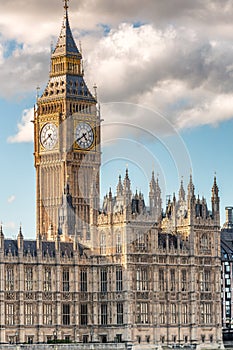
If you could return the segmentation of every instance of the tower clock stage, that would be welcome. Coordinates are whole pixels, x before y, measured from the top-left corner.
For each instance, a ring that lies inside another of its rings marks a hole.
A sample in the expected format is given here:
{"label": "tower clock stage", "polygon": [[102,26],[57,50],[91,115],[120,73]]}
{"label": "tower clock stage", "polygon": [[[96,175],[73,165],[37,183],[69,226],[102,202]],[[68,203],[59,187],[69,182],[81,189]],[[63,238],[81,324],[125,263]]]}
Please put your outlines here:
{"label": "tower clock stage", "polygon": [[[88,235],[84,239],[90,239],[90,225],[96,223],[99,200],[100,137],[100,117],[97,107],[97,101],[88,88],[84,79],[84,73],[82,67],[82,55],[75,43],[70,27],[68,17],[68,2],[64,1],[65,12],[61,32],[54,50],[51,56],[51,67],[49,81],[42,95],[37,101],[34,117],[35,130],[34,134],[36,181],[36,195],[37,233],[48,239],[54,239],[59,231],[62,240],[68,240],[76,235]],[[69,187],[69,193],[66,192]]]}

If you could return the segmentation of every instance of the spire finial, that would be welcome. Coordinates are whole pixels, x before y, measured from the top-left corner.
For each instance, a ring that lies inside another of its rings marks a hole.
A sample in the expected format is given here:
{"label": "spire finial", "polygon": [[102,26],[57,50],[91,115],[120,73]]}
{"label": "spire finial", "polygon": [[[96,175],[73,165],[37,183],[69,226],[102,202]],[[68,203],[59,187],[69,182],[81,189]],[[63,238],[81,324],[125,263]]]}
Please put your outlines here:
{"label": "spire finial", "polygon": [[67,11],[69,7],[68,4],[69,0],[63,0],[64,2],[64,9]]}
{"label": "spire finial", "polygon": [[0,230],[0,235],[3,236],[3,223],[1,221]]}

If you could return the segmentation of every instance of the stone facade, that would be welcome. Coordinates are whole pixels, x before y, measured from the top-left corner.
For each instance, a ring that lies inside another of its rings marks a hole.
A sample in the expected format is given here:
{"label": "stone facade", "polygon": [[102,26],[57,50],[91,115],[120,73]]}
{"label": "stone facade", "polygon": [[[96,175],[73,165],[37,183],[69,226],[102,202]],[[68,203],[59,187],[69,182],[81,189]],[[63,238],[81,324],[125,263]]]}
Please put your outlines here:
{"label": "stone facade", "polygon": [[222,317],[223,335],[226,341],[233,341],[233,311],[232,306],[233,292],[232,288],[233,282],[233,214],[233,207],[226,207],[226,221],[221,231],[221,249],[222,271]]}
{"label": "stone facade", "polygon": [[167,202],[163,211],[159,182],[152,173],[149,189],[149,206],[145,205],[143,193],[132,193],[128,169],[123,180],[119,177],[115,196],[111,191],[105,196],[101,210],[99,206],[100,114],[96,99],[89,91],[83,77],[82,56],[75,43],[69,26],[67,1],[65,1],[65,16],[57,45],[53,53],[49,82],[35,108],[35,155],[37,206],[37,240],[24,240],[21,228],[16,241],[5,239],[2,229],[0,239],[0,304],[1,312],[0,343],[44,343],[48,341],[64,339],[74,342],[91,343],[90,347],[98,349],[101,343],[114,343],[116,348],[133,346],[136,350],[175,345],[179,346],[220,347],[222,343],[221,322],[221,283],[219,196],[215,177],[211,197],[212,209],[208,211],[206,199],[196,197],[191,175],[186,195],[182,181],[178,195]]}
{"label": "stone facade", "polygon": [[[110,341],[140,343],[141,347],[147,344],[166,345],[175,343],[212,345],[221,344],[220,249],[218,196],[216,181],[212,190],[212,216],[210,216],[203,199],[200,207],[200,200],[195,198],[193,184],[190,178],[187,202],[184,206],[184,190],[181,184],[179,201],[173,198],[173,202],[168,202],[166,210],[157,224],[150,213],[140,201],[136,194],[131,201],[130,210],[125,205],[121,207],[118,201],[126,201],[126,183],[130,192],[130,183],[127,171],[122,189],[114,199],[111,194],[104,200],[106,205],[99,217],[93,249],[87,248],[76,241],[70,242],[61,242],[58,234],[54,241],[43,240],[39,234],[37,241],[24,240],[21,230],[16,241],[5,239],[2,230],[0,243],[1,303],[1,315],[0,342],[46,342],[55,338],[86,342],[106,342]],[[132,209],[142,207],[142,212]],[[119,180],[118,188],[122,188]]]}

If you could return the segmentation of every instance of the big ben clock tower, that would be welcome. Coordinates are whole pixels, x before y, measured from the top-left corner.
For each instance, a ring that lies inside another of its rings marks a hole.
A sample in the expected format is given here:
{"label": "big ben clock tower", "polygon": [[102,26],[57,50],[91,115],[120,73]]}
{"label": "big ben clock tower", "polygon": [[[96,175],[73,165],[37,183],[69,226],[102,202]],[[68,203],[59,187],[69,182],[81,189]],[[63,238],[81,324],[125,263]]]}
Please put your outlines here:
{"label": "big ben clock tower", "polygon": [[97,103],[96,98],[90,92],[84,80],[84,73],[82,67],[82,55],[76,45],[70,28],[68,16],[68,0],[64,0],[64,17],[61,32],[54,50],[51,56],[51,65],[49,81],[42,95],[37,101],[34,118],[34,142],[35,152],[36,186],[37,235],[41,235],[48,239],[54,239],[58,232],[63,240],[71,239],[77,234],[86,241],[90,238],[90,226],[96,223],[99,204],[99,178],[100,156],[100,117],[96,107]]}

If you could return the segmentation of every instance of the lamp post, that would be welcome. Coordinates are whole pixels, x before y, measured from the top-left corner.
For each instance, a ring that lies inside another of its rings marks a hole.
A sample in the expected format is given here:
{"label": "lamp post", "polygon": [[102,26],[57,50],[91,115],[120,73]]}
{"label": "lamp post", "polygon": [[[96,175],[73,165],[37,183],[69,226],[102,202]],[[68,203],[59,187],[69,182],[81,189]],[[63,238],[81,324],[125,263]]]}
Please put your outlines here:
{"label": "lamp post", "polygon": [[90,335],[90,342],[92,343],[93,342],[93,338],[94,330],[93,326],[91,326]]}
{"label": "lamp post", "polygon": [[54,343],[58,342],[57,341],[57,332],[55,329],[53,332],[54,339]]}
{"label": "lamp post", "polygon": [[17,345],[18,339],[18,331],[16,331],[15,334],[15,342]]}

